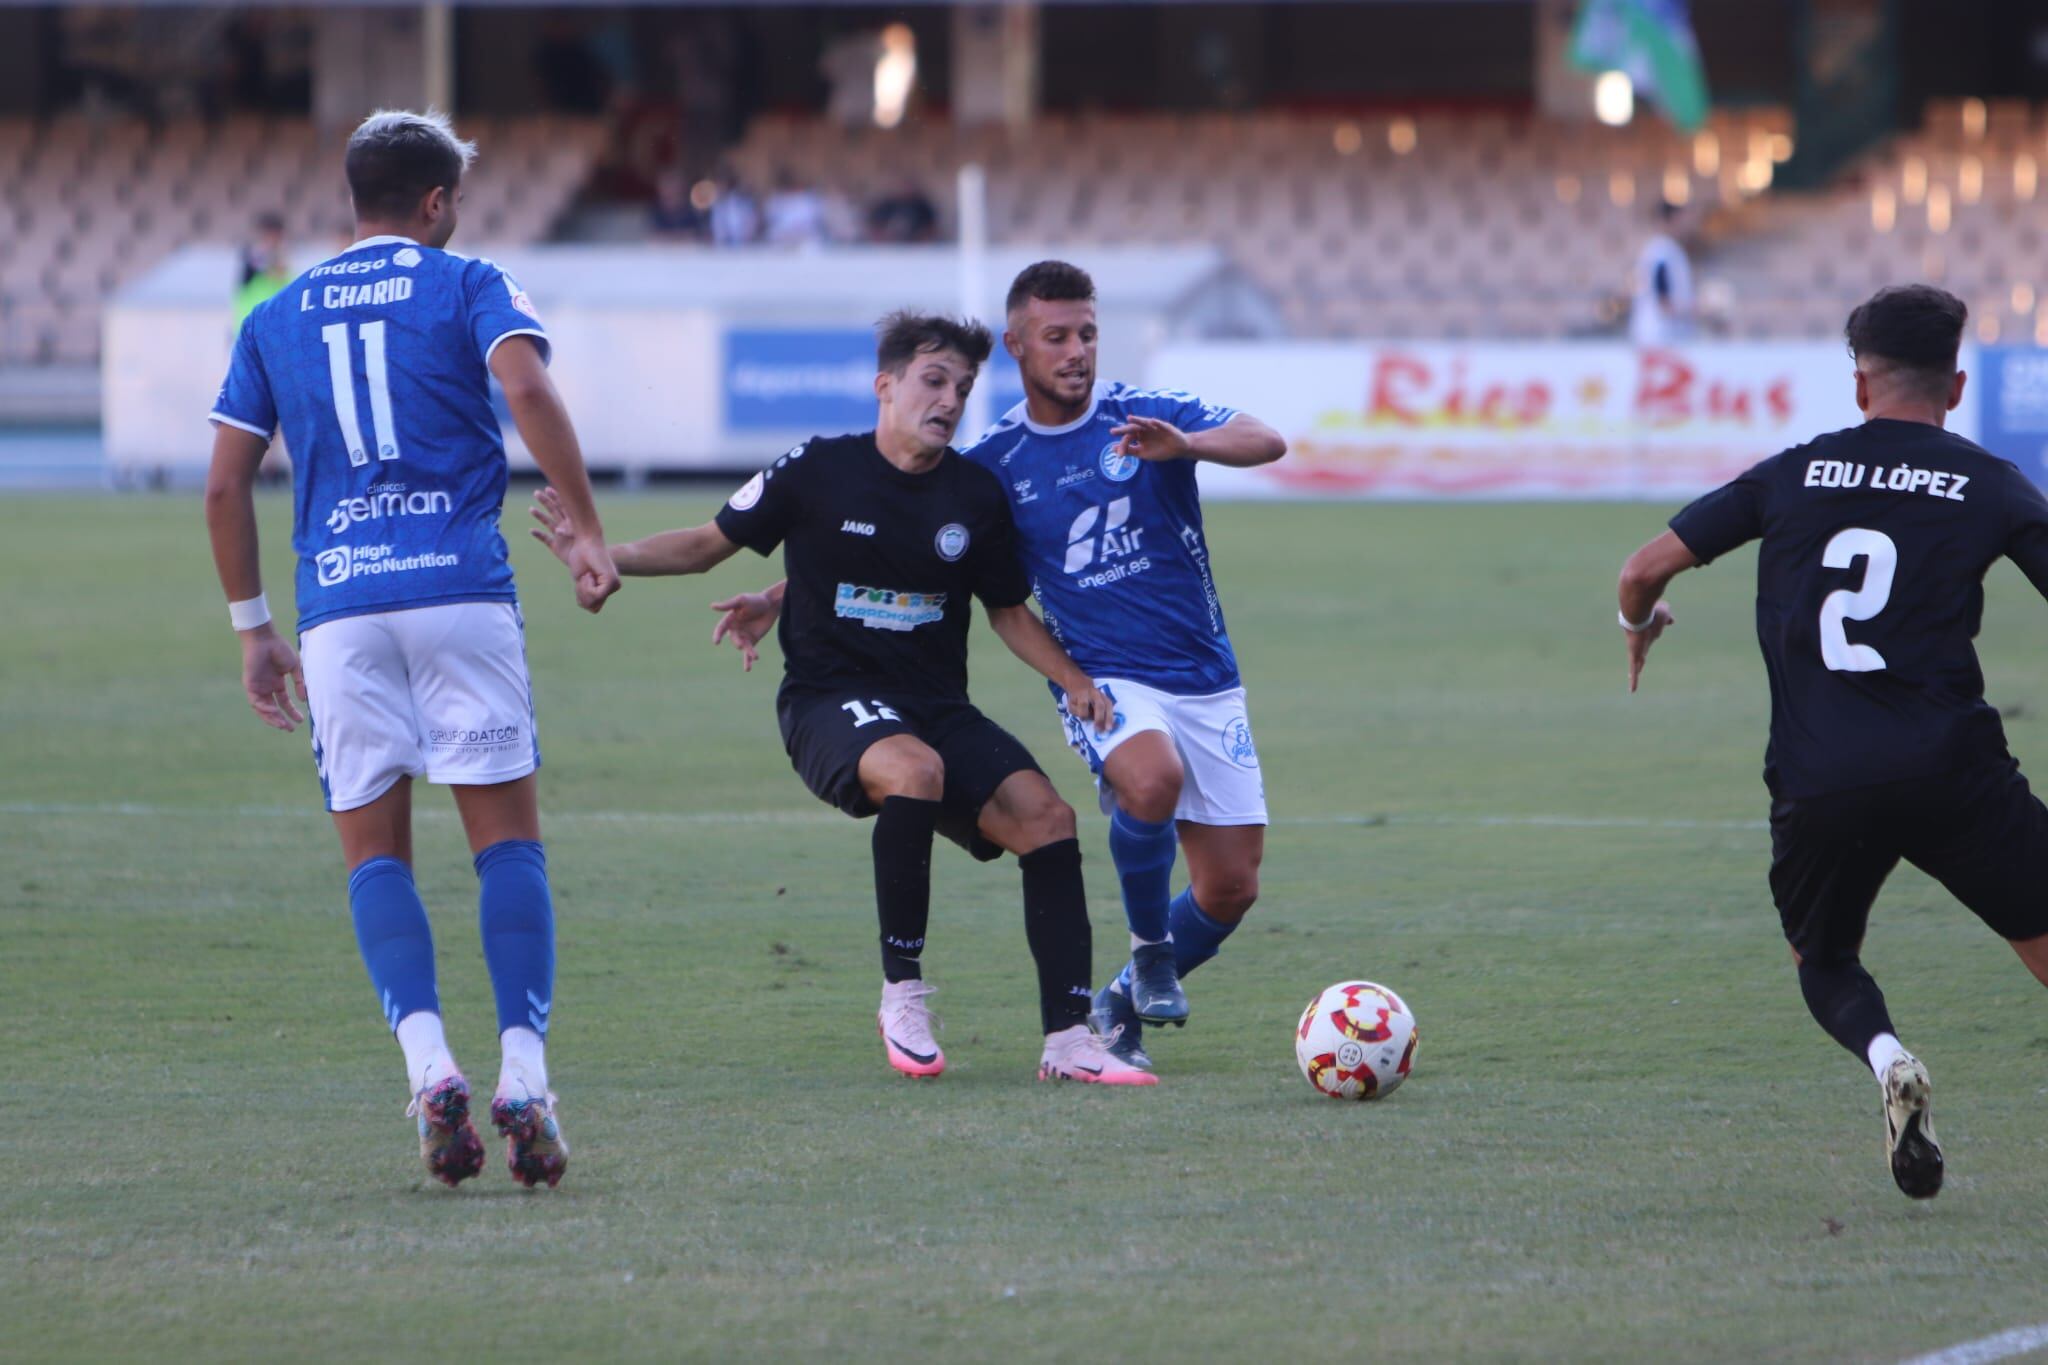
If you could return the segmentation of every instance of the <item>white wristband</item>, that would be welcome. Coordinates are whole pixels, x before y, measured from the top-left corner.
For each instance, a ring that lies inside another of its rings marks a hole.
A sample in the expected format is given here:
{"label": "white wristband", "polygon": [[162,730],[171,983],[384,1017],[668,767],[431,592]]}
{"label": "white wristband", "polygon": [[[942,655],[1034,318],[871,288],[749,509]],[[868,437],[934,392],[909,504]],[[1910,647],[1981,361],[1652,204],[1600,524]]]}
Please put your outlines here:
{"label": "white wristband", "polygon": [[1640,633],[1650,628],[1655,623],[1655,611],[1654,606],[1649,616],[1639,623],[1632,623],[1623,611],[1618,610],[1617,614],[1619,623],[1623,630],[1630,633]]}
{"label": "white wristband", "polygon": [[229,603],[230,620],[234,630],[241,631],[254,629],[271,621],[272,617],[268,607],[266,594],[260,592],[256,597]]}

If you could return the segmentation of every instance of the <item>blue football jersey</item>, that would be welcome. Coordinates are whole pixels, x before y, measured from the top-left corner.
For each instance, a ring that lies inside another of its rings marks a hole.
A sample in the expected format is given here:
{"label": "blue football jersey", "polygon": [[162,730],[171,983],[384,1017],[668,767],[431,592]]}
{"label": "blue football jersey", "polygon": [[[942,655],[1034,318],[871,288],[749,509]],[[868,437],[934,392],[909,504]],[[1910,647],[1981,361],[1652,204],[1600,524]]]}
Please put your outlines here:
{"label": "blue football jersey", "polygon": [[1089,412],[1071,424],[1051,429],[1030,422],[1021,403],[962,454],[996,473],[1012,506],[1020,551],[1047,624],[1078,664],[1094,676],[1127,679],[1183,696],[1214,694],[1241,685],[1211,569],[1193,460],[1150,462],[1119,454],[1112,431],[1131,414],[1164,419],[1190,434],[1222,425],[1237,414],[1181,392],[1137,390],[1121,384],[1098,384]]}
{"label": "blue football jersey", "polygon": [[505,451],[490,394],[487,358],[506,337],[529,334],[547,356],[549,343],[528,298],[497,265],[386,236],[366,239],[309,271],[251,313],[238,334],[229,371],[210,418],[267,437],[282,428],[294,468],[296,588],[299,631],[339,617],[464,601],[515,600],[514,584],[499,519],[507,484]]}

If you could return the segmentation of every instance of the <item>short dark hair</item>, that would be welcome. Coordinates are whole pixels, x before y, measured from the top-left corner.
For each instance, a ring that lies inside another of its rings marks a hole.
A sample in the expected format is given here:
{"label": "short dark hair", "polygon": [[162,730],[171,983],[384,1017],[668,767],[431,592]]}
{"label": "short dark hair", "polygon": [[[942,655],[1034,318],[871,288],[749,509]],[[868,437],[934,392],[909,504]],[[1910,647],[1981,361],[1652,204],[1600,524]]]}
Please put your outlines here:
{"label": "short dark hair", "polygon": [[1093,301],[1096,297],[1096,290],[1091,277],[1082,269],[1064,261],[1046,260],[1029,265],[1015,277],[1006,299],[1005,314],[1011,313],[1031,300],[1056,301]]}
{"label": "short dark hair", "polygon": [[365,120],[350,138],[344,154],[345,171],[357,217],[381,220],[409,219],[424,196],[436,187],[454,190],[474,158],[475,145],[457,137],[446,116],[430,109],[426,114],[381,109]]}
{"label": "short dark hair", "polygon": [[1968,310],[1961,298],[1930,284],[1911,284],[1883,288],[1852,311],[1844,329],[1849,351],[1859,361],[1882,361],[1899,370],[1910,372],[1917,385],[1931,396],[1944,396],[1954,375]]}
{"label": "short dark hair", "polygon": [[887,315],[877,325],[877,364],[880,371],[901,375],[918,355],[948,351],[958,352],[978,370],[992,352],[993,339],[989,329],[978,321],[900,309]]}

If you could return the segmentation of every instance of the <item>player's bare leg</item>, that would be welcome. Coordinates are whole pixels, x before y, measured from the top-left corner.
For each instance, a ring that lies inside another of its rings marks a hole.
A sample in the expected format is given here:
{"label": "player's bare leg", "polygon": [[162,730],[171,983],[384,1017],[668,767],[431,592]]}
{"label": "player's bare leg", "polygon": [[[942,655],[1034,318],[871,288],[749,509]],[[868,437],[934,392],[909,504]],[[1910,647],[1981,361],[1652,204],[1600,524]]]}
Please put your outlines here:
{"label": "player's bare leg", "polygon": [[566,1170],[570,1150],[562,1134],[546,1069],[545,1040],[551,1013],[555,954],[553,908],[538,813],[536,776],[531,774],[500,784],[451,786],[480,881],[479,928],[496,998],[502,1053],[501,1070],[491,1106],[492,1123],[507,1143],[507,1166],[514,1179],[527,1186],[557,1184]]}
{"label": "player's bare leg", "polygon": [[454,785],[451,789],[473,857],[504,840],[538,840],[540,836],[536,777],[532,774],[510,782],[488,785]]}
{"label": "player's bare leg", "polygon": [[374,858],[390,857],[410,866],[413,852],[411,832],[412,780],[402,777],[384,794],[368,804],[349,811],[333,812],[331,816],[342,846],[344,865],[351,870]]}
{"label": "player's bare leg", "polygon": [[885,981],[876,1021],[889,1064],[902,1075],[934,1079],[944,1071],[945,1057],[934,1036],[934,1016],[928,1001],[935,989],[922,978],[921,957],[929,919],[931,850],[944,784],[944,764],[935,750],[909,734],[897,734],[876,742],[863,753],[857,771],[865,792],[878,811],[872,839],[877,910]]}
{"label": "player's bare leg", "polygon": [[877,805],[892,795],[936,802],[943,796],[944,766],[938,754],[922,741],[910,735],[898,734],[878,741],[862,754],[858,771],[864,790]]}
{"label": "player's bare leg", "polygon": [[2026,940],[2011,941],[2011,945],[2016,953],[2036,978],[2044,985],[2048,985],[2048,934]]}
{"label": "player's bare leg", "polygon": [[1186,776],[1172,737],[1160,730],[1145,730],[1129,737],[1104,759],[1103,780],[1115,797],[1109,843],[1122,891],[1131,945],[1131,963],[1097,999],[1097,1013],[1112,1016],[1125,1030],[1118,1040],[1128,1060],[1137,1060],[1142,1023],[1184,1025],[1190,1009],[1180,981],[1170,925],[1171,881],[1176,848],[1173,820]]}
{"label": "player's bare leg", "polygon": [[1192,893],[1203,914],[1217,923],[1235,928],[1257,901],[1266,830],[1263,825],[1214,826],[1182,821],[1179,826],[1180,843],[1189,865]]}
{"label": "player's bare leg", "polygon": [[411,779],[403,778],[369,804],[332,814],[350,876],[351,910],[362,955],[406,1060],[412,1098],[406,1113],[417,1118],[421,1157],[432,1177],[452,1187],[481,1171],[485,1154],[469,1115],[470,1091],[447,1046],[438,1007],[431,934],[411,876]]}
{"label": "player's bare leg", "polygon": [[1069,1080],[1110,1085],[1153,1085],[1157,1078],[1108,1051],[1107,1040],[1089,1026],[1091,937],[1074,813],[1041,772],[1023,769],[1008,776],[984,806],[977,821],[983,836],[1018,857],[1022,878],[1027,940],[1037,967],[1045,1041],[1039,1071],[1040,1080]]}

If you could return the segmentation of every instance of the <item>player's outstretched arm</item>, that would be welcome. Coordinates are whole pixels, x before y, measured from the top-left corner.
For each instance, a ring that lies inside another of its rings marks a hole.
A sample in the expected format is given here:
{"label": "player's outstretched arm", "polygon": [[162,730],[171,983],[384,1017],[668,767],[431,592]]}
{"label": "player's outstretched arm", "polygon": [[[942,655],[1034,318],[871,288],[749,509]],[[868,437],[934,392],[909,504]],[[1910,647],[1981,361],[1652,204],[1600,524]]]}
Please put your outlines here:
{"label": "player's outstretched arm", "polygon": [[[741,548],[723,534],[714,521],[692,528],[668,531],[634,541],[608,546],[608,561],[623,576],[670,576],[702,573],[722,562]],[[571,551],[582,539],[579,526],[559,490],[545,486],[537,491],[531,513],[538,526],[530,533],[567,565]]]}
{"label": "player's outstretched arm", "polygon": [[1110,433],[1120,438],[1120,452],[1150,461],[1193,459],[1236,467],[1251,467],[1277,461],[1286,453],[1286,442],[1277,431],[1255,418],[1239,413],[1221,425],[1191,434],[1162,419],[1133,415]]}
{"label": "player's outstretched arm", "polygon": [[609,555],[577,437],[566,409],[547,372],[541,353],[531,337],[516,335],[506,339],[490,354],[490,369],[503,388],[516,425],[531,454],[568,512],[574,532],[565,550],[551,546],[571,572],[579,605],[594,614],[619,586],[619,572]]}
{"label": "player's outstretched arm", "polygon": [[1114,726],[1114,705],[1087,674],[1080,669],[1026,603],[1008,607],[988,607],[990,625],[1010,651],[1062,690],[1068,714],[1094,724],[1098,732],[1106,733]]}
{"label": "player's outstretched arm", "polygon": [[788,581],[784,579],[760,593],[742,593],[710,605],[712,610],[722,613],[713,631],[711,642],[715,646],[729,639],[741,653],[744,671],[749,672],[758,658],[758,644],[774,626],[779,616]]}
{"label": "player's outstretched arm", "polygon": [[218,576],[230,604],[230,617],[242,642],[244,687],[250,706],[267,725],[289,732],[303,719],[286,684],[289,678],[301,702],[307,697],[301,663],[293,647],[278,635],[271,621],[261,581],[253,485],[268,444],[267,438],[224,424],[218,424],[204,498],[205,515]]}
{"label": "player's outstretched arm", "polygon": [[1680,572],[1697,566],[1700,561],[1676,534],[1668,530],[1638,549],[1622,567],[1618,588],[1620,620],[1627,642],[1629,691],[1636,692],[1650,647],[1676,619],[1669,605],[1661,598],[1670,581]]}

